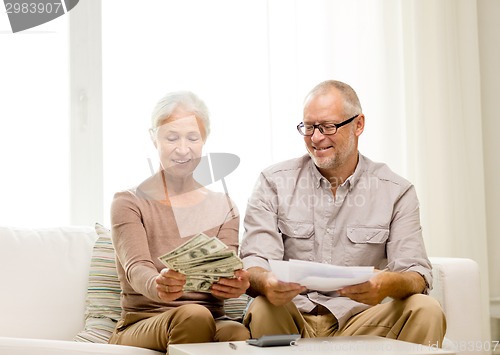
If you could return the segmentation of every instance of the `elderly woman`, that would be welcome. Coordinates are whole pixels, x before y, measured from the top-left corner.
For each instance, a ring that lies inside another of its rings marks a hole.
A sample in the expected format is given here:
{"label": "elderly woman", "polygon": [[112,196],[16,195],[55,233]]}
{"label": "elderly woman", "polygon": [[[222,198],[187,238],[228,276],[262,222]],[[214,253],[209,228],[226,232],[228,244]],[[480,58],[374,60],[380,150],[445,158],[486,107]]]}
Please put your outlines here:
{"label": "elderly woman", "polygon": [[204,103],[192,92],[174,92],[167,95],[159,101],[152,116],[151,138],[160,158],[160,168],[158,172],[134,188],[115,194],[111,209],[112,236],[117,258],[117,264],[122,290],[121,301],[123,312],[109,343],[142,347],[166,352],[169,344],[240,340],[249,339],[249,333],[242,324],[232,321],[216,319],[223,315],[223,299],[241,296],[249,286],[248,273],[244,270],[236,270],[233,278],[222,278],[212,285],[209,293],[182,291],[186,280],[185,275],[165,267],[157,258],[181,245],[199,232],[217,237],[231,249],[237,252],[239,216],[236,208],[225,194],[211,191],[199,184],[192,175],[202,156],[202,149],[209,133],[208,111]]}

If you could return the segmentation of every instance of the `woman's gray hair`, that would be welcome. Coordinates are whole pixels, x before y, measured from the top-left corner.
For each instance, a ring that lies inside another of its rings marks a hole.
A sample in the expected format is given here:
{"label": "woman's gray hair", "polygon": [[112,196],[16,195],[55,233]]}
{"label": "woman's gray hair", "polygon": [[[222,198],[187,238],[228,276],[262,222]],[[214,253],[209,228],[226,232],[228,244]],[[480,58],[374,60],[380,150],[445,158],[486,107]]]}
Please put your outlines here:
{"label": "woman's gray hair", "polygon": [[357,95],[353,88],[347,84],[343,82],[334,80],[327,80],[322,82],[317,85],[310,91],[306,97],[305,102],[306,102],[312,97],[323,94],[333,89],[338,90],[342,95],[344,99],[344,114],[349,117],[357,114],[361,114],[362,112],[361,104]]}
{"label": "woman's gray hair", "polygon": [[189,91],[177,91],[166,94],[162,99],[160,99],[153,111],[151,119],[151,128],[154,132],[178,107],[188,112],[192,112],[202,122],[205,133],[205,139],[208,137],[210,130],[209,111],[205,103],[195,94]]}

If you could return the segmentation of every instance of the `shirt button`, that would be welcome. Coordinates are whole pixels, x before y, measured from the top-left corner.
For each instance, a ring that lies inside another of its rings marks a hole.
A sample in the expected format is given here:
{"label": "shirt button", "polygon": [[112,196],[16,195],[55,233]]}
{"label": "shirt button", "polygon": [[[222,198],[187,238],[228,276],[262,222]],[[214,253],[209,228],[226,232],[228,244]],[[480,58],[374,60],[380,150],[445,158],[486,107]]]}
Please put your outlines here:
{"label": "shirt button", "polygon": [[328,234],[331,234],[332,233],[332,229],[331,228],[327,228],[326,230]]}

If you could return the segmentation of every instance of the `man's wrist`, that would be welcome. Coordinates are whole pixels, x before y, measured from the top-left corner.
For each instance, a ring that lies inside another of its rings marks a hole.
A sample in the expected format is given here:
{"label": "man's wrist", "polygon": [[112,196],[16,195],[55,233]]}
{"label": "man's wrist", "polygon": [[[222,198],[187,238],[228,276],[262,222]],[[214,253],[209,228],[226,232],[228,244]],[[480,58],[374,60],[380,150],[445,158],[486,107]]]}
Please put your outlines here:
{"label": "man's wrist", "polygon": [[247,294],[254,297],[261,295],[265,295],[265,291],[266,287],[265,287],[267,276],[267,274],[269,271],[261,267],[255,266],[257,267],[251,267],[246,270],[249,272],[249,278],[250,286],[247,291]]}
{"label": "man's wrist", "polygon": [[422,293],[425,289],[426,282],[424,277],[420,273],[412,271],[405,271],[403,272],[385,272],[383,283],[384,293],[389,297],[396,299],[400,299],[408,297],[414,294]]}

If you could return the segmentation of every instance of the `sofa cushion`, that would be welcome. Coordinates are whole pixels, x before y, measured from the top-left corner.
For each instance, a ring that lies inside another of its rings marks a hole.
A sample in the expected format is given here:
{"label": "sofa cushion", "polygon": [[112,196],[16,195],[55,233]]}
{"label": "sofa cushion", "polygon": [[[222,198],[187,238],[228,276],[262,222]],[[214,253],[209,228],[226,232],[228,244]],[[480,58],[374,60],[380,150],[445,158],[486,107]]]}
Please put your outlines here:
{"label": "sofa cushion", "polygon": [[110,230],[98,223],[95,223],[95,230],[99,237],[95,243],[92,254],[90,266],[85,316],[86,321],[84,330],[77,334],[74,340],[84,342],[107,343],[121,314],[120,298],[121,288],[116,268],[115,253],[112,243]]}
{"label": "sofa cushion", "polygon": [[144,348],[121,345],[103,344],[96,344],[68,341],[40,339],[31,339],[9,338],[0,337],[0,354],[5,355],[93,355],[163,355],[164,353]]}
{"label": "sofa cushion", "polygon": [[2,292],[0,292],[0,336],[50,339],[71,340],[77,332],[83,328],[84,320],[86,289],[92,248],[97,237],[93,227],[30,228],[0,227],[0,279],[2,283]]}

